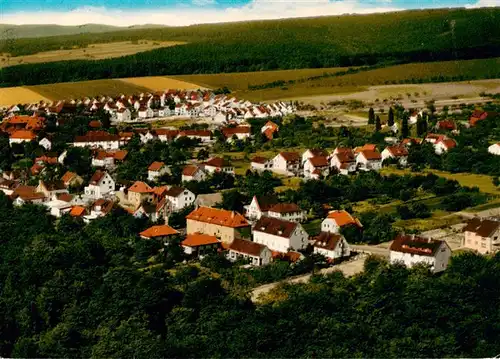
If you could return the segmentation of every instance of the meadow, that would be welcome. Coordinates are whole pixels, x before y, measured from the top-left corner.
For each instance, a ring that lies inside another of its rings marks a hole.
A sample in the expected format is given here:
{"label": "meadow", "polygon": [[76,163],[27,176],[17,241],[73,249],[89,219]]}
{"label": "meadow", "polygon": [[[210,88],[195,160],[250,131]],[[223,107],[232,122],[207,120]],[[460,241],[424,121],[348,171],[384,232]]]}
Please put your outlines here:
{"label": "meadow", "polygon": [[88,45],[87,47],[77,47],[70,49],[53,50],[29,55],[24,55],[13,57],[7,54],[0,54],[0,68],[22,64],[30,64],[52,62],[60,61],[61,59],[70,60],[84,59],[85,60],[95,60],[119,57],[130,55],[140,52],[152,50],[160,48],[185,44],[184,42],[168,41],[159,42],[144,40],[134,42],[130,41],[107,43],[101,43]]}
{"label": "meadow", "polygon": [[[162,91],[166,89],[198,89],[209,88],[209,86],[202,85],[198,82],[194,83],[176,78],[160,76],[151,76],[153,77],[148,77],[126,78],[117,80],[129,84],[130,84],[146,88],[155,91]],[[107,81],[113,81],[112,79]]]}

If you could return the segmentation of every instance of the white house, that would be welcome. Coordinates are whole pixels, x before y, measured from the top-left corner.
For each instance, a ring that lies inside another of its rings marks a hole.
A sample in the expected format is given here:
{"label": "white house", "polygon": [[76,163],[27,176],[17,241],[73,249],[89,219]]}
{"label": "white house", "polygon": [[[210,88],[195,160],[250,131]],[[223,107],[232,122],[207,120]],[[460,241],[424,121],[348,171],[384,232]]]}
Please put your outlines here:
{"label": "white house", "polygon": [[102,199],[103,198],[99,199],[93,203],[90,209],[90,214],[84,216],[84,222],[88,223],[91,221],[100,217],[106,216],[109,212],[110,213],[114,206],[114,202],[110,200]]}
{"label": "white house", "polygon": [[99,150],[92,159],[92,163],[91,161],[93,167],[100,167],[109,168],[114,167],[115,161],[114,155],[112,152],[108,152],[103,150]]}
{"label": "white house", "polygon": [[263,157],[257,156],[253,158],[252,158],[250,167],[253,170],[259,171],[272,170],[273,162],[272,160],[269,160]]}
{"label": "white house", "polygon": [[327,176],[329,173],[329,162],[328,157],[324,156],[318,156],[316,157],[311,157],[306,160],[304,164],[304,177],[312,179],[318,179],[322,176]]}
{"label": "white house", "polygon": [[205,180],[206,178],[206,174],[204,170],[200,167],[196,165],[189,165],[185,167],[184,168],[182,174],[182,181],[184,182],[195,181],[199,182]]}
{"label": "white house", "polygon": [[316,157],[328,157],[328,153],[324,150],[318,149],[307,149],[302,155],[301,165],[304,166],[308,159]]}
{"label": "white house", "polygon": [[315,253],[323,255],[327,258],[333,260],[341,258],[350,256],[351,252],[350,246],[346,240],[343,235],[327,232],[321,232],[318,236],[314,237],[313,251]]}
{"label": "white house", "polygon": [[9,136],[9,144],[12,146],[13,143],[19,143],[28,142],[32,141],[36,139],[36,135],[33,131],[29,130],[18,130],[14,132]]}
{"label": "white house", "polygon": [[151,118],[154,116],[154,113],[152,109],[148,107],[140,107],[138,110],[138,117],[142,119],[146,119]]}
{"label": "white house", "polygon": [[383,150],[381,154],[382,162],[383,162],[389,159],[397,159],[399,164],[402,166],[406,166],[408,162],[408,150],[403,146],[388,146]]}
{"label": "white house", "polygon": [[164,164],[164,162],[154,161],[148,168],[148,180],[151,181],[155,181],[159,178],[165,174],[170,172],[170,171],[169,167]]}
{"label": "white house", "polygon": [[358,219],[350,214],[344,210],[336,210],[330,212],[326,218],[322,221],[321,228],[321,232],[339,233],[341,228],[348,225],[353,225],[361,228],[362,226]]}
{"label": "white house", "polygon": [[382,158],[381,154],[377,151],[367,150],[363,150],[357,154],[356,159],[356,164],[357,168],[365,171],[376,170],[380,170],[382,166]]}
{"label": "white house", "polygon": [[496,143],[488,147],[488,152],[491,154],[496,155],[500,155],[500,143]]}
{"label": "white house", "polygon": [[68,193],[68,191],[62,180],[58,180],[50,181],[39,180],[39,184],[35,191],[43,193],[50,200],[52,200],[55,196],[59,194]]}
{"label": "white house", "polygon": [[299,154],[294,152],[281,152],[273,158],[272,170],[277,173],[291,175],[297,175],[300,170],[300,164],[301,158]]}
{"label": "white house", "polygon": [[251,203],[248,205],[244,206],[245,210],[245,217],[251,220],[259,220],[263,216],[267,216],[269,209],[278,203],[278,199],[273,196],[253,196]]}
{"label": "white house", "polygon": [[210,142],[212,139],[212,132],[208,130],[184,130],[179,133],[178,137],[187,137],[191,139],[198,139],[203,143]]}
{"label": "white house", "polygon": [[186,235],[186,237],[181,243],[182,248],[183,248],[185,253],[191,255],[198,257],[202,257],[208,254],[216,253],[220,247],[220,241],[214,236],[203,234],[196,233]]}
{"label": "white house", "polygon": [[297,250],[306,248],[308,244],[308,238],[309,236],[300,223],[281,220],[280,219],[263,216],[257,222],[253,228],[253,238],[254,242],[262,244],[266,246],[273,251],[287,253],[290,249]]}
{"label": "white house", "polygon": [[125,108],[121,108],[117,110],[115,114],[116,121],[120,122],[124,122],[132,120],[131,119],[131,113],[129,109]]}
{"label": "white house", "polygon": [[393,242],[390,247],[390,263],[402,263],[408,267],[421,263],[430,265],[430,268],[433,273],[444,271],[447,267],[451,256],[451,249],[445,241],[419,237],[412,235],[399,235]]}
{"label": "white house", "polygon": [[266,265],[271,262],[272,254],[271,250],[266,246],[258,243],[243,239],[235,238],[229,246],[229,250],[227,256],[230,261],[235,261],[241,258],[248,259],[251,265],[258,266]]}
{"label": "white house", "polygon": [[120,136],[107,133],[103,131],[91,131],[85,135],[76,137],[72,145],[76,147],[80,147],[101,148],[111,150],[119,148],[120,144]]}
{"label": "white house", "polygon": [[299,208],[296,204],[292,203],[278,203],[268,208],[268,216],[270,217],[277,218],[283,220],[295,222],[303,222],[306,218],[306,211]]}
{"label": "white house", "polygon": [[356,171],[356,166],[355,155],[352,149],[348,148],[336,148],[332,154],[330,158],[330,166],[338,171],[340,174],[347,175]]}
{"label": "white house", "polygon": [[222,134],[223,134],[226,139],[227,142],[232,142],[233,140],[233,136],[237,138],[239,140],[244,140],[251,137],[251,130],[250,126],[239,126],[235,127],[228,127],[221,129]]}
{"label": "white house", "polygon": [[434,145],[435,153],[439,155],[440,155],[447,152],[451,149],[456,147],[457,143],[452,139],[441,139]]}
{"label": "white house", "polygon": [[52,142],[46,137],[45,137],[39,141],[39,145],[43,147],[48,151],[50,151],[52,146]]}
{"label": "white house", "polygon": [[171,204],[171,208],[173,212],[179,211],[191,205],[195,202],[196,195],[189,190],[181,187],[171,186],[165,193],[165,197]]}
{"label": "white house", "polygon": [[230,174],[234,174],[234,169],[229,162],[222,158],[218,157],[213,157],[205,162],[204,165],[204,170],[209,173],[222,172]]}
{"label": "white house", "polygon": [[50,210],[50,214],[55,217],[59,218],[64,214],[70,212],[73,206],[71,203],[62,200],[56,199],[54,197],[54,199],[50,201],[43,204],[45,206]]}
{"label": "white house", "polygon": [[98,199],[111,192],[115,191],[115,182],[111,176],[105,171],[97,170],[91,178],[88,186],[84,187],[84,192],[86,196],[94,199]]}

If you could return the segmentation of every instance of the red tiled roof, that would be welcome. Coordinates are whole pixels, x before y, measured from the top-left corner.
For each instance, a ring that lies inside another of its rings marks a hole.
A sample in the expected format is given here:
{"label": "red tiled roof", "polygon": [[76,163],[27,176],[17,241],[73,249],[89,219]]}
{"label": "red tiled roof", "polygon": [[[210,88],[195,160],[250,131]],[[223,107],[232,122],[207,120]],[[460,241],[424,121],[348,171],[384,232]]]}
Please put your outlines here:
{"label": "red tiled roof", "polygon": [[218,168],[231,167],[231,164],[226,160],[222,158],[218,157],[215,157],[210,159],[205,162],[205,165]]}
{"label": "red tiled roof", "polygon": [[255,163],[264,164],[269,160],[263,157],[257,156],[253,158],[252,158],[251,162]]}
{"label": "red tiled roof", "polygon": [[493,220],[487,219],[476,218],[472,218],[472,219],[468,221],[466,226],[463,228],[463,232],[472,232],[482,237],[489,237],[495,233],[499,229],[500,225],[500,221]]}
{"label": "red tiled roof", "polygon": [[321,232],[318,236],[314,237],[314,241],[315,241],[313,245],[315,247],[321,248],[332,251],[336,248],[338,244],[343,238],[341,235],[328,232]]}
{"label": "red tiled roof", "polygon": [[280,155],[288,162],[296,162],[300,161],[300,156],[298,153],[294,152],[280,152]]}
{"label": "red tiled roof", "polygon": [[454,130],[456,129],[456,125],[454,121],[450,120],[442,120],[437,123],[437,127],[442,130]]}
{"label": "red tiled roof", "polygon": [[218,244],[220,243],[218,239],[214,236],[198,233],[194,233],[196,234],[188,234],[181,244],[184,246],[192,247],[196,247],[206,245]]}
{"label": "red tiled roof", "polygon": [[178,234],[178,231],[177,231],[168,225],[155,225],[141,232],[140,235],[142,237],[151,238],[168,236]]}
{"label": "red tiled roof", "polygon": [[434,240],[415,236],[407,235],[398,235],[391,245],[390,248],[391,251],[428,256],[433,256],[440,247],[443,241],[439,240]]}
{"label": "red tiled roof", "polygon": [[106,175],[106,172],[105,171],[97,170],[96,171],[93,175],[90,180],[90,184],[94,185],[98,185],[99,181]]}
{"label": "red tiled roof", "polygon": [[344,210],[335,210],[337,211],[333,211],[328,214],[327,218],[332,219],[336,222],[336,224],[340,227],[347,225],[355,225],[361,228],[361,224],[358,219],[354,217],[346,211]]}
{"label": "red tiled roof", "polygon": [[185,166],[183,170],[182,175],[187,176],[193,176],[199,169],[199,167],[197,166],[191,165],[187,165],[189,166]]}
{"label": "red tiled roof", "polygon": [[185,219],[203,222],[233,228],[248,227],[249,225],[246,219],[242,215],[237,212],[207,207],[199,207],[199,208],[190,213]]}
{"label": "red tiled roof", "polygon": [[298,224],[294,222],[286,221],[276,218],[267,217],[263,216],[259,220],[255,225],[253,231],[261,232],[272,235],[288,238],[292,235],[296,228]]}
{"label": "red tiled roof", "polygon": [[247,126],[238,126],[236,127],[229,127],[221,129],[221,131],[226,138],[228,138],[236,134],[250,134],[251,132],[251,128]]}
{"label": "red tiled roof", "polygon": [[87,209],[81,206],[73,206],[69,213],[70,215],[71,216],[76,217],[80,217],[86,214],[86,210]]}
{"label": "red tiled roof", "polygon": [[314,157],[327,157],[328,155],[328,154],[325,150],[319,149],[309,149],[309,151],[313,156]]}
{"label": "red tiled roof", "polygon": [[148,171],[158,171],[165,165],[164,162],[155,161],[148,167]]}
{"label": "red tiled roof", "polygon": [[263,133],[265,137],[269,140],[272,140],[274,137],[274,133],[278,131],[276,130],[271,128],[267,128]]}
{"label": "red tiled roof", "polygon": [[114,152],[114,159],[120,161],[124,161],[128,154],[128,151],[126,150],[118,150]]}
{"label": "red tiled roof", "polygon": [[264,246],[264,245],[247,240],[235,238],[233,241],[229,246],[229,249],[233,251],[254,256],[260,256],[263,250],[265,250],[266,246]]}
{"label": "red tiled roof", "polygon": [[49,157],[45,155],[38,157],[35,159],[35,162],[42,162],[50,164],[57,164],[58,162],[58,158],[56,157]]}
{"label": "red tiled roof", "polygon": [[458,145],[457,144],[455,140],[451,139],[446,139],[438,141],[444,145],[444,146],[449,149],[454,148]]}
{"label": "red tiled roof", "polygon": [[76,136],[74,142],[78,143],[93,142],[99,142],[118,141],[121,139],[120,135],[113,135],[108,133],[104,131],[89,131],[86,135],[80,136]]}
{"label": "red tiled roof", "polygon": [[315,167],[324,167],[329,165],[328,158],[325,156],[316,156],[318,157],[313,157],[308,159],[309,162]]}
{"label": "red tiled roof", "polygon": [[147,184],[141,181],[137,181],[127,190],[130,192],[143,193],[147,193],[152,192],[153,189]]}
{"label": "red tiled roof", "polygon": [[401,157],[408,156],[408,151],[405,147],[401,146],[390,146],[386,149],[395,157]]}
{"label": "red tiled roof", "polygon": [[207,130],[183,130],[185,131],[181,131],[179,134],[180,137],[187,136],[209,137],[211,137],[212,134],[211,131]]}
{"label": "red tiled roof", "polygon": [[365,151],[377,151],[376,145],[374,144],[366,144],[360,147],[356,147],[354,151],[355,152],[357,153]]}
{"label": "red tiled roof", "polygon": [[360,153],[368,160],[379,160],[381,159],[381,155],[378,151],[364,150]]}
{"label": "red tiled roof", "polygon": [[269,212],[282,213],[295,213],[303,211],[295,204],[293,203],[278,203],[269,208]]}
{"label": "red tiled roof", "polygon": [[36,137],[35,133],[30,130],[17,130],[10,135],[10,138],[15,139],[19,139],[34,140]]}
{"label": "red tiled roof", "polygon": [[60,193],[56,195],[57,199],[66,202],[71,202],[73,199],[73,195],[72,195],[68,193]]}

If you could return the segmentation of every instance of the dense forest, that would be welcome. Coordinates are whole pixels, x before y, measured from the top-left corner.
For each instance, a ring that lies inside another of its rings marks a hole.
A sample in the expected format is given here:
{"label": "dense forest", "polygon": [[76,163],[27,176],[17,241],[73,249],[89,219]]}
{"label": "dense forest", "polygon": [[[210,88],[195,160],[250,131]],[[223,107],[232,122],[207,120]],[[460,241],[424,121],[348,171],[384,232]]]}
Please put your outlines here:
{"label": "dense forest", "polygon": [[380,65],[384,64],[478,58],[500,56],[500,9],[467,9],[410,11],[384,14],[325,17],[310,19],[293,19],[189,26],[185,27],[136,30],[88,35],[65,36],[40,39],[8,39],[0,42],[0,52],[5,52],[15,56],[62,48],[83,47],[99,42],[151,40],[166,40],[187,41],[188,44],[165,48],[114,59],[90,61],[82,60],[40,64],[26,64],[3,68],[0,72],[0,86],[28,85],[83,80],[140,76],[253,71],[284,69]]}
{"label": "dense forest", "polygon": [[[364,273],[348,279],[336,272],[326,277],[313,276],[311,283],[280,288],[281,293],[258,305],[251,302],[246,295],[215,274],[229,265],[223,258],[209,257],[198,266],[179,263],[184,259],[174,238],[162,253],[158,242],[141,240],[136,234],[149,224],[118,210],[86,227],[75,219],[64,217],[57,221],[45,214],[45,210],[36,206],[13,208],[7,198],[0,194],[0,228],[2,232],[0,243],[0,355],[7,357],[262,357],[492,357],[500,352],[499,302],[500,298],[500,258],[464,254],[454,257],[448,270],[440,276],[433,276],[423,266],[410,270],[373,258],[366,260]],[[148,260],[156,257],[157,265],[149,266]]]}

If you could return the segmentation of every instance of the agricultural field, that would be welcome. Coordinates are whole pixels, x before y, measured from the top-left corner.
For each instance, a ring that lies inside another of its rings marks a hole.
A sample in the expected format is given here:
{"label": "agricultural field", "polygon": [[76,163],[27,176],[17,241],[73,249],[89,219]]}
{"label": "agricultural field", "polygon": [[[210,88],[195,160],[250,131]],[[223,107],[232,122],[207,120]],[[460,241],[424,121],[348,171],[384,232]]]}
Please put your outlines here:
{"label": "agricultural field", "polygon": [[[59,100],[98,96],[99,95],[105,95],[114,96],[122,94],[137,94],[151,91],[151,89],[118,80],[95,80],[93,81],[86,81],[70,83],[63,83],[44,85],[28,86],[27,89],[45,98],[52,100]],[[19,100],[15,103],[24,102]]]}
{"label": "agricultural field", "polygon": [[151,77],[144,77],[130,78],[118,79],[125,83],[147,88],[154,91],[162,91],[166,89],[199,89],[210,88],[211,86],[202,85],[198,82],[193,83],[186,79],[186,81],[177,78],[160,76],[155,76]]}
{"label": "agricultural field", "polygon": [[9,106],[14,104],[23,103],[33,103],[38,102],[43,100],[46,101],[50,99],[43,96],[39,93],[28,88],[24,87],[15,87],[13,88],[0,88],[0,106]]}
{"label": "agricultural field", "polygon": [[52,62],[64,60],[96,60],[119,57],[135,54],[141,52],[167,47],[186,44],[185,42],[169,41],[157,42],[145,40],[141,40],[136,42],[131,41],[107,43],[92,44],[87,47],[77,47],[70,49],[57,50],[41,52],[34,54],[21,56],[11,57],[7,54],[0,54],[0,68],[10,66],[22,64],[28,64]]}

